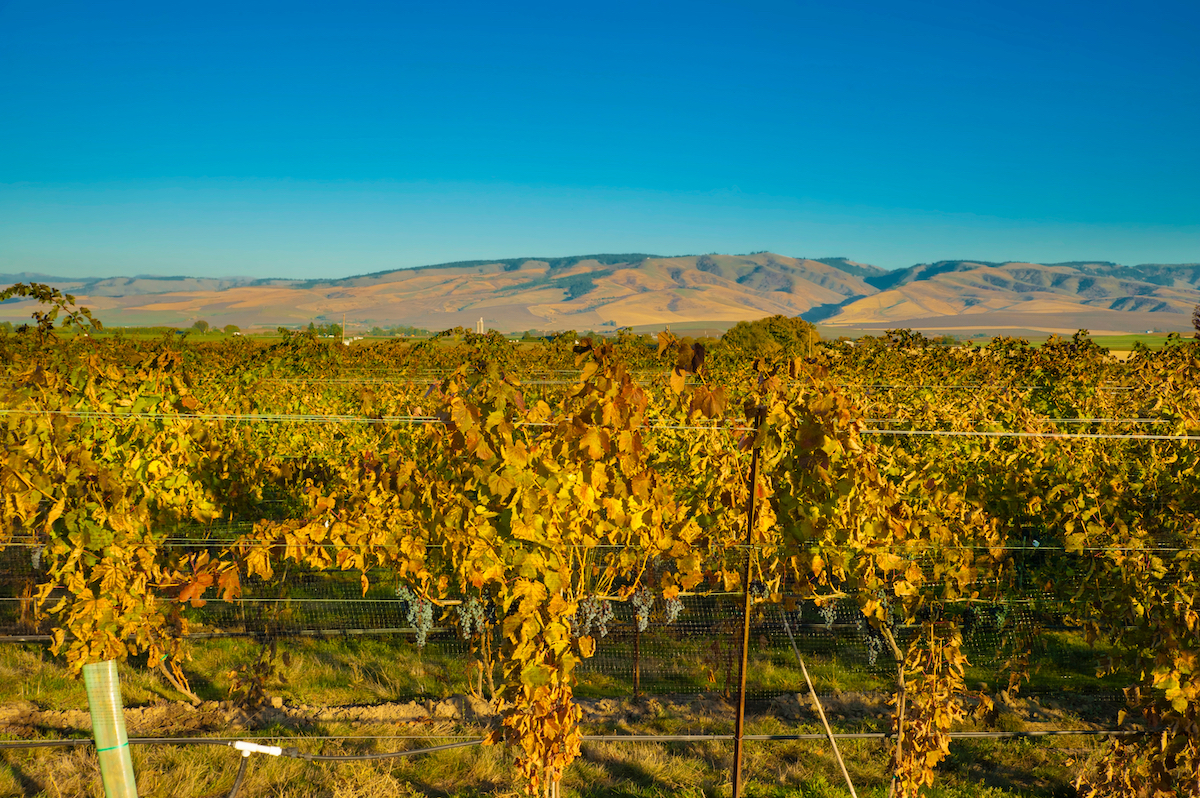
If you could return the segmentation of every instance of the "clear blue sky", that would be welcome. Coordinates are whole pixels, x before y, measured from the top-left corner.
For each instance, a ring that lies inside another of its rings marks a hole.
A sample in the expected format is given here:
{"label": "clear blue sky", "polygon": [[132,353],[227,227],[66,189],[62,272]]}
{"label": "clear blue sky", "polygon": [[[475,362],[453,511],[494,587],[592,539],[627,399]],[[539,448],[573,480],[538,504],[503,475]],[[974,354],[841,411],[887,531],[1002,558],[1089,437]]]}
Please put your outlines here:
{"label": "clear blue sky", "polygon": [[0,272],[33,271],[64,275],[135,274],[335,276],[459,259],[635,251],[669,254],[771,250],[791,255],[849,257],[890,268],[946,258],[1200,262],[1200,2],[1000,2],[853,0],[845,2],[363,3],[0,2]]}

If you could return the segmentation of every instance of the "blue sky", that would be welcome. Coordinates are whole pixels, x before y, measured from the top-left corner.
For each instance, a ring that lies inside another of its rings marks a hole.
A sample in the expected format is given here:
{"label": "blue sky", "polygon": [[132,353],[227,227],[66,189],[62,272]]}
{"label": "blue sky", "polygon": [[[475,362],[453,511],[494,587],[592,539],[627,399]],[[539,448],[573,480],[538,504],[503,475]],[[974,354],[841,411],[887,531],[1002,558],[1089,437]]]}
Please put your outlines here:
{"label": "blue sky", "polygon": [[473,3],[71,3],[0,1],[0,272],[35,271],[62,275],[167,274],[329,277],[461,259],[612,252],[692,253],[768,250],[796,256],[845,256],[890,268],[946,258],[1200,262],[1200,5],[1195,2],[1011,2]]}

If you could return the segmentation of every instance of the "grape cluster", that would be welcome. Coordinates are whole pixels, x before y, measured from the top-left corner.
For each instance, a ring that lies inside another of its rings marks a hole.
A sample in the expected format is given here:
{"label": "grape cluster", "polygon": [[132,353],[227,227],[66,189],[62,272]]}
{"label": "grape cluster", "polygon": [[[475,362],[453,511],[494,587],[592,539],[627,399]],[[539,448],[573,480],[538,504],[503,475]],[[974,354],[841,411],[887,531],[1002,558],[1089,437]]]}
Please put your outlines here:
{"label": "grape cluster", "polygon": [[[875,628],[869,621],[865,614],[860,612],[856,616],[856,624],[858,632],[864,637],[866,643],[868,662],[870,666],[874,666],[878,659],[879,654],[884,651],[886,640],[881,630]],[[892,618],[892,608],[885,593],[881,592],[876,595],[888,619]],[[891,624],[889,621],[882,621],[884,625],[890,628]]]}
{"label": "grape cluster", "polygon": [[576,637],[584,637],[591,636],[594,632],[603,639],[608,633],[608,624],[613,618],[612,603],[589,595],[581,600],[575,613],[569,620],[572,629]]}
{"label": "grape cluster", "polygon": [[683,603],[678,597],[664,598],[664,620],[666,624],[673,624],[681,613],[683,609]]}
{"label": "grape cluster", "polygon": [[39,546],[31,551],[31,564],[33,569],[37,571],[40,567],[41,561],[45,546]]}
{"label": "grape cluster", "polygon": [[820,605],[819,611],[825,622],[826,630],[831,630],[836,619],[837,613],[837,602],[834,600],[827,600]]}
{"label": "grape cluster", "polygon": [[868,624],[867,629],[866,640],[868,664],[873,667],[876,663],[879,655],[884,649],[885,642],[881,633]]}
{"label": "grape cluster", "polygon": [[460,631],[464,640],[482,634],[487,618],[486,607],[479,599],[472,597],[460,604],[457,609],[459,618]]}
{"label": "grape cluster", "polygon": [[767,591],[765,583],[761,580],[755,579],[750,582],[749,587],[749,592],[752,598],[756,600],[760,600],[766,597]]}
{"label": "grape cluster", "polygon": [[415,595],[409,587],[402,585],[396,589],[395,594],[406,606],[406,615],[408,624],[416,629],[416,643],[419,648],[423,648],[427,640],[427,636],[433,625],[433,603],[427,597]]}
{"label": "grape cluster", "polygon": [[649,618],[654,602],[654,594],[648,587],[642,586],[633,592],[631,600],[635,610],[638,631],[643,632],[647,630],[649,623]]}

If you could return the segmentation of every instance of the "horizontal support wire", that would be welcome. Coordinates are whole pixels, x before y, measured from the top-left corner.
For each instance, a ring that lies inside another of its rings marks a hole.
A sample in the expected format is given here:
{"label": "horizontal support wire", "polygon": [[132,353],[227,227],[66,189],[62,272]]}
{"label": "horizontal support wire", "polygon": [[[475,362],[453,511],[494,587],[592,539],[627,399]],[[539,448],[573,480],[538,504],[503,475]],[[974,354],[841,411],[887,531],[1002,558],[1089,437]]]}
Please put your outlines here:
{"label": "horizontal support wire", "polygon": [[[122,420],[174,420],[223,421],[239,423],[318,423],[379,425],[384,424],[446,424],[445,420],[434,416],[384,416],[378,417],[339,415],[297,414],[207,414],[185,413],[172,414],[156,413],[121,413],[109,411],[22,409],[0,409],[0,415],[48,415],[84,418],[104,418]],[[644,425],[642,429],[661,429],[707,431],[753,431],[753,427],[731,427],[718,424],[704,425],[664,425]],[[516,421],[513,426],[553,427],[562,422],[532,422]]]}
{"label": "horizontal support wire", "polygon": [[883,429],[863,429],[859,434],[868,435],[926,437],[976,437],[999,438],[1052,439],[1078,440],[1087,439],[1110,440],[1140,440],[1182,442],[1200,442],[1200,435],[1165,435],[1143,434],[1089,433],[1054,433],[1003,431],[995,431],[913,430]]}
{"label": "horizontal support wire", "polygon": [[[465,735],[421,735],[341,736],[331,735],[308,737],[282,736],[251,736],[236,737],[129,737],[129,745],[203,745],[230,746],[238,740],[260,740],[296,742],[317,741],[335,741],[352,742],[411,739],[422,740],[462,740],[461,745],[481,744],[482,740]],[[1056,729],[1024,731],[970,731],[948,732],[951,739],[1005,739],[1062,736],[1135,736],[1150,733],[1145,731],[1122,729]],[[582,742],[620,742],[651,743],[729,741],[734,739],[734,734],[676,734],[652,735],[621,734],[617,735],[581,735]],[[0,741],[0,750],[60,747],[93,746],[95,741],[91,738],[61,739],[17,741]],[[782,741],[825,740],[829,738],[824,732],[791,734],[745,734],[742,739],[757,741]],[[848,732],[832,734],[836,739],[892,739],[896,734],[889,732]],[[326,756],[321,759],[339,759],[335,756]],[[438,746],[435,751],[452,746]],[[419,753],[423,751],[397,752],[400,753]],[[349,755],[347,759],[361,756]]]}
{"label": "horizontal support wire", "polygon": [[[1030,420],[1044,423],[1059,424],[1166,424],[1175,423],[1176,420],[1139,418],[1116,419],[1112,418],[1040,418]],[[901,418],[891,418],[885,419],[865,418],[864,423],[913,423],[909,420]]]}
{"label": "horizontal support wire", "polygon": [[[287,423],[402,424],[444,424],[445,420],[430,416],[393,416],[375,417],[340,415],[231,414],[127,414],[108,411],[78,411],[27,409],[0,409],[0,415],[20,414],[25,415],[54,415],[84,418],[111,418],[121,420],[196,420],[227,421],[241,423]],[[1103,433],[1054,433],[1007,431],[953,430],[907,430],[867,428],[859,432],[865,435],[919,436],[946,437],[976,437],[1052,439],[1155,440],[1159,441],[1190,442],[1200,441],[1200,435],[1117,434]],[[735,427],[716,425],[644,425],[643,429],[659,429],[701,431],[722,431],[739,432],[754,431],[753,427]],[[515,426],[557,426],[558,422],[515,422]],[[1040,419],[1047,423],[1055,423],[1058,419]]]}
{"label": "horizontal support wire", "polygon": [[[924,549],[914,549],[911,545],[899,543],[887,544],[872,544],[871,551],[906,551],[916,555],[940,551],[966,551],[1045,552],[1049,551],[1077,553],[1135,552],[1152,553],[1169,553],[1200,552],[1200,547],[1154,546],[1085,546],[1069,548],[1052,545],[940,545]],[[195,539],[177,538],[163,541],[161,545],[165,548],[189,549],[218,547],[224,544],[234,544],[250,548],[273,548],[282,545],[274,541],[240,541],[236,538],[221,538]],[[41,549],[43,545],[35,540],[23,539],[14,539],[7,542],[0,542],[0,552],[5,548]],[[611,550],[615,551],[640,550],[640,547],[615,544],[604,544],[591,547],[595,550]],[[314,544],[307,544],[307,548],[336,549],[338,544],[325,541]],[[1200,507],[1175,508],[1175,511],[1198,511]],[[1038,531],[1042,527],[1022,526],[1016,529]],[[345,571],[336,568],[332,573],[357,573],[357,570]],[[425,544],[426,549],[442,549],[439,545]],[[730,546],[728,550],[743,550],[745,546]],[[719,592],[694,595],[725,595]],[[0,597],[0,601],[17,600]],[[681,595],[693,595],[684,591]],[[754,546],[755,552],[761,547]]]}

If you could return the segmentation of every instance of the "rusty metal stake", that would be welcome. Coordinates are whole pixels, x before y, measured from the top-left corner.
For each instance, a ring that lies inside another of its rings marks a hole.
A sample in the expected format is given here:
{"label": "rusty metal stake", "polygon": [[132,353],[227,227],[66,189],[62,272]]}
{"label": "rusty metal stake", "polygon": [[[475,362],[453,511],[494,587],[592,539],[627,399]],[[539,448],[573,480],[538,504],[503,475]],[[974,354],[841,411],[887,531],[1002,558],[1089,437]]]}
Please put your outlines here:
{"label": "rusty metal stake", "polygon": [[[752,450],[752,455],[749,492],[747,505],[746,560],[742,584],[744,597],[737,713],[735,723],[733,768],[732,773],[732,798],[741,798],[743,787],[741,773],[743,746],[746,687],[752,596],[749,588],[752,562],[751,553],[756,516],[756,492],[759,455],[757,441]],[[755,425],[755,436],[761,426],[764,407],[756,408]]]}

